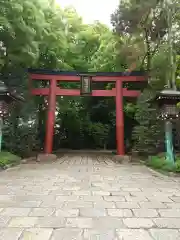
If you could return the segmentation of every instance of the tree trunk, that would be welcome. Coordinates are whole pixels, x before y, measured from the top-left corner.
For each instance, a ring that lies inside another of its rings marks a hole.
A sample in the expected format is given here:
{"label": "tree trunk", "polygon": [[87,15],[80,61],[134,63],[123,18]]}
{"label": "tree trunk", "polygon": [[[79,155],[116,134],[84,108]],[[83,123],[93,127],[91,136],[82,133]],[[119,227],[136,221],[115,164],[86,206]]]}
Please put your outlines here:
{"label": "tree trunk", "polygon": [[149,34],[148,30],[145,29],[145,38],[147,53],[147,70],[146,68],[147,72],[149,72],[151,71],[151,48],[149,38]]}

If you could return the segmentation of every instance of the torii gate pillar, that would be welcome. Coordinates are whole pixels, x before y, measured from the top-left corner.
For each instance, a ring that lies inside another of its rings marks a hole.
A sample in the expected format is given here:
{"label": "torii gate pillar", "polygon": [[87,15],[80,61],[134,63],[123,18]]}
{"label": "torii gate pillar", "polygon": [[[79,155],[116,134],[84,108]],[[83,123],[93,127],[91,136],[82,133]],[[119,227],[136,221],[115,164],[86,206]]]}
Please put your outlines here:
{"label": "torii gate pillar", "polygon": [[117,151],[117,155],[123,155],[125,154],[124,139],[124,121],[123,104],[123,94],[122,81],[116,81],[116,133]]}
{"label": "torii gate pillar", "polygon": [[55,121],[56,103],[56,79],[52,79],[50,82],[50,86],[48,104],[47,120],[46,123],[46,130],[45,147],[45,153],[49,154],[52,153],[53,147],[53,139],[54,131]]}

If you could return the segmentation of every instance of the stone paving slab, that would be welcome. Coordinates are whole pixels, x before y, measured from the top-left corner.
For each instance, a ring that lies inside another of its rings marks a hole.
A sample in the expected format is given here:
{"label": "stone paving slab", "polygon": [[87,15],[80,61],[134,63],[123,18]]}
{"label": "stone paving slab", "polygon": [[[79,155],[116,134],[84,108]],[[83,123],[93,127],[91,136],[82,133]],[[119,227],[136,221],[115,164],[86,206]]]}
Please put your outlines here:
{"label": "stone paving slab", "polygon": [[1,228],[0,231],[0,240],[19,240],[20,236],[22,235],[23,229],[19,228]]}
{"label": "stone paving slab", "polygon": [[119,164],[113,162],[111,155],[66,154],[55,162],[49,163],[25,164],[0,173],[0,240],[90,240],[180,240],[180,178],[167,177],[151,171],[144,166],[137,165]]}
{"label": "stone paving slab", "polygon": [[40,228],[29,228],[31,229],[26,229],[23,231],[19,240],[32,240],[30,239],[35,240],[49,240],[51,238],[53,231],[53,229],[44,228],[38,229]]}
{"label": "stone paving slab", "polygon": [[143,229],[132,229],[134,230],[130,229],[119,229],[121,230],[117,230],[118,239],[121,240],[152,240],[152,238],[148,232],[149,231],[147,231]]}

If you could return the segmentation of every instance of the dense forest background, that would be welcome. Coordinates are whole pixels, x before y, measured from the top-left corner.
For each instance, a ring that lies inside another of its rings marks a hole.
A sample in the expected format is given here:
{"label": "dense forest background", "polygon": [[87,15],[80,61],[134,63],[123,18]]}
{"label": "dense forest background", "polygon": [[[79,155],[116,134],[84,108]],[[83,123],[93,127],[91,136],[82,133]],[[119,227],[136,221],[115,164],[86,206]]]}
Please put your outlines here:
{"label": "dense forest background", "polygon": [[[147,154],[163,150],[163,124],[156,119],[158,108],[147,101],[156,91],[165,88],[169,68],[169,48],[167,42],[168,25],[167,10],[164,0],[153,0],[149,1],[139,0],[122,0],[117,9],[112,15],[112,29],[99,22],[92,24],[85,24],[75,10],[71,8],[63,9],[52,0],[0,0],[0,80],[10,87],[15,89],[24,96],[25,102],[18,104],[12,108],[9,117],[5,120],[3,138],[3,148],[14,153],[24,156],[29,156],[35,151],[40,151],[44,145],[46,114],[46,99],[42,97],[33,97],[29,95],[27,68],[42,68],[58,70],[81,71],[102,71],[106,72],[111,71],[142,70],[148,72],[148,84],[135,86],[127,83],[127,88],[140,88],[143,92],[137,100],[124,99],[125,127],[125,139],[127,151],[135,150]],[[57,102],[56,123],[54,141],[54,150],[65,148],[79,149],[116,148],[115,123],[115,100],[111,98],[71,97],[58,97]],[[172,24],[173,28],[173,41],[174,51],[173,55],[176,60],[176,68],[177,85],[179,85],[180,69],[180,1],[174,0],[169,6],[173,12]],[[178,121],[174,128],[176,133],[174,139],[177,150],[179,145],[180,124]],[[66,84],[66,88],[74,88],[73,84]],[[96,85],[96,89],[103,86]],[[105,88],[111,88],[110,84]]]}

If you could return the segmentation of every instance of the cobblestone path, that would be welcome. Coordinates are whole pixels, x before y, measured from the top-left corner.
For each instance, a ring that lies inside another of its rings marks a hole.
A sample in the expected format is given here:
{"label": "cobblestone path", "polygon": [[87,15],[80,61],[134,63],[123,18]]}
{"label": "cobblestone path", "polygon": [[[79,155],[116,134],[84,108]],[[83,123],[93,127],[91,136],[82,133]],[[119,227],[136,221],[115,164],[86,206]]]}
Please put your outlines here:
{"label": "cobblestone path", "polygon": [[123,165],[114,163],[108,155],[73,155],[69,154],[61,158],[55,163],[38,164],[26,164],[0,173],[0,240],[180,240],[180,179],[163,176],[154,173],[143,166],[135,165]]}

